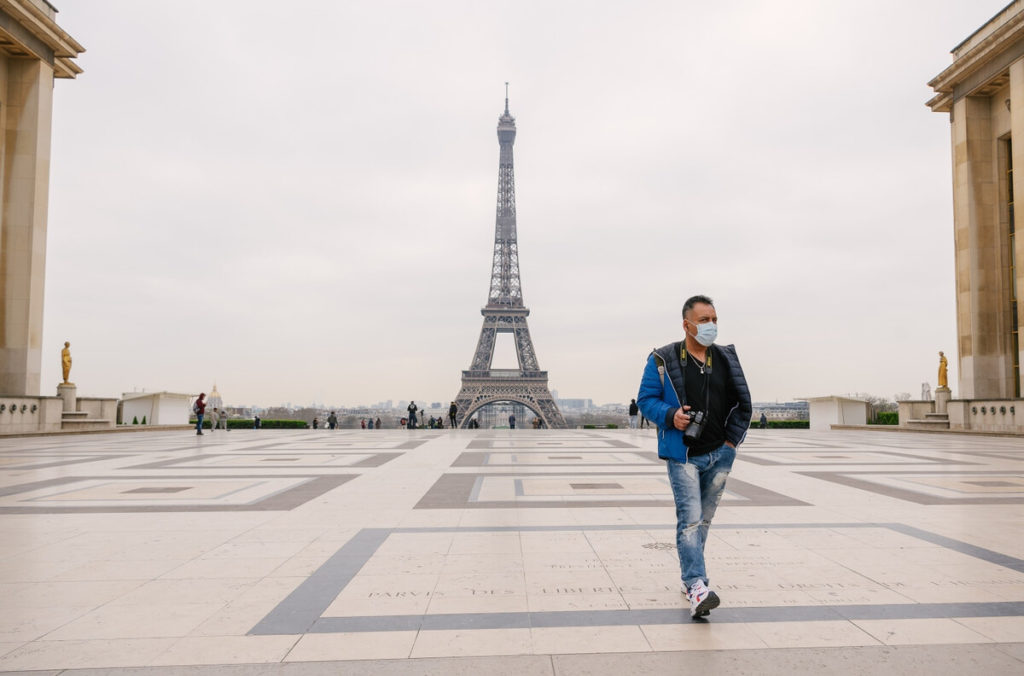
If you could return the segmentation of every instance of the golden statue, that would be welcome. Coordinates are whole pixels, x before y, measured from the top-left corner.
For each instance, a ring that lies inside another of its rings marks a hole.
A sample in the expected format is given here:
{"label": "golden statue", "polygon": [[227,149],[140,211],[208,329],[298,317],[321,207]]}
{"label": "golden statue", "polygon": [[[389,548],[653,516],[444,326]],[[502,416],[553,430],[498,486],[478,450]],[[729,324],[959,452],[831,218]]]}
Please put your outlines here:
{"label": "golden statue", "polygon": [[62,350],[61,355],[63,378],[63,384],[69,384],[69,376],[72,363],[72,360],[70,352],[70,343],[66,341]]}
{"label": "golden statue", "polygon": [[948,361],[943,352],[939,350],[939,354],[938,383],[938,388],[948,388],[947,373]]}

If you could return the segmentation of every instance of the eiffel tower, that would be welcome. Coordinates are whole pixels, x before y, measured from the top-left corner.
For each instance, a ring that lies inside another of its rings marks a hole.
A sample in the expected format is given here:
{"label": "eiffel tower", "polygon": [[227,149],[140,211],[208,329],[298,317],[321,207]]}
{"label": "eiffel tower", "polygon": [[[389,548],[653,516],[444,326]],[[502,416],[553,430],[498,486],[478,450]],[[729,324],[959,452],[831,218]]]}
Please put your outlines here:
{"label": "eiffel tower", "polygon": [[[470,369],[462,371],[462,386],[456,400],[458,408],[457,424],[464,428],[472,415],[489,404],[509,402],[522,404],[538,416],[547,428],[564,429],[567,425],[549,390],[547,373],[539,368],[527,321],[530,312],[523,303],[519,269],[513,160],[513,146],[516,134],[515,119],[510,115],[506,82],[505,110],[498,120],[497,133],[500,147],[495,236],[490,287],[487,305],[482,309],[483,325]],[[519,369],[493,369],[492,365],[496,338],[499,333],[513,333]]]}

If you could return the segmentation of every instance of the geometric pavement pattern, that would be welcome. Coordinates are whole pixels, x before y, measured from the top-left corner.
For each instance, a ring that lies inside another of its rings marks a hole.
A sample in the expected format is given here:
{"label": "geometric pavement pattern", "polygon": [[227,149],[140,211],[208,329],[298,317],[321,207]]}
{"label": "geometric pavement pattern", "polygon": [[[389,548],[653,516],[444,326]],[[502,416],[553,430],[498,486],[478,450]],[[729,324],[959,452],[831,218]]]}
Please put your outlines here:
{"label": "geometric pavement pattern", "polygon": [[752,430],[740,450],[706,545],[709,575],[723,602],[707,622],[691,622],[679,586],[671,492],[650,430],[337,430],[235,430],[198,436],[181,431],[0,439],[0,670],[147,667],[182,665],[285,664],[362,660],[629,653],[639,655],[708,649],[735,651],[807,648],[877,650],[947,643],[995,673],[1024,669],[1024,441],[1014,438],[858,431]]}

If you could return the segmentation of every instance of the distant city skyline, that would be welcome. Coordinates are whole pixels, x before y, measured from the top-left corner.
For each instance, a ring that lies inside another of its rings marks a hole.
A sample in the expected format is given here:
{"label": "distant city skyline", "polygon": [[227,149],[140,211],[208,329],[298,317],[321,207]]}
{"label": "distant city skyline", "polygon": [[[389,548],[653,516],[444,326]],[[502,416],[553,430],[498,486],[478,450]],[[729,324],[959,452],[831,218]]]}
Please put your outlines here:
{"label": "distant city skyline", "polygon": [[[96,0],[58,3],[60,25],[88,49],[77,61],[85,73],[55,86],[43,352],[43,395],[60,381],[59,347],[71,340],[79,396],[117,396],[134,388],[199,393],[216,382],[227,399],[269,406],[281,401],[452,400],[473,352],[490,272],[497,155],[494,132],[507,80],[517,125],[516,174],[520,259],[532,337],[552,390],[604,402],[630,401],[650,348],[681,338],[679,309],[687,296],[705,292],[717,301],[722,343],[735,343],[756,400],[788,401],[796,397],[863,392],[886,398],[936,385],[937,351],[956,354],[949,122],[927,109],[928,80],[950,62],[948,51],[1000,9],[1006,2],[809,3],[784,0],[728,3],[519,3],[516,12],[483,3],[305,3],[284,15],[262,2],[162,3]],[[300,37],[305,49],[262,56],[283,32]],[[204,49],[180,49],[182,34]]]}

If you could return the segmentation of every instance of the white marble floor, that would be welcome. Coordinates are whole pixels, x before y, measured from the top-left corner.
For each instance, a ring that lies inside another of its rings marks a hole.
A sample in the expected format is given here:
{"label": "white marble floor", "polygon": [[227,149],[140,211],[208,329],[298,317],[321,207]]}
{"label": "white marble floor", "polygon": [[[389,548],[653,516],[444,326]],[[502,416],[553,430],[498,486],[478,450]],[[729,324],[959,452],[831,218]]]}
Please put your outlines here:
{"label": "white marble floor", "polygon": [[[704,650],[731,664],[797,665],[808,648],[850,666],[851,653],[872,666],[922,663],[908,652],[948,649],[993,673],[1024,672],[1024,439],[851,431],[754,430],[742,446],[708,542],[709,575],[723,602],[706,622],[691,622],[679,591],[672,498],[652,432],[620,430],[536,431],[243,431],[213,433],[164,432],[1,439],[0,447],[0,671],[148,668],[156,675],[176,666],[209,665],[211,675],[227,665],[316,665],[357,659],[365,670],[391,665],[393,673],[495,670],[494,664],[519,665],[520,673],[556,673],[560,661],[604,654],[615,673],[661,663],[666,669]],[[454,658],[503,659],[489,664]]]}

